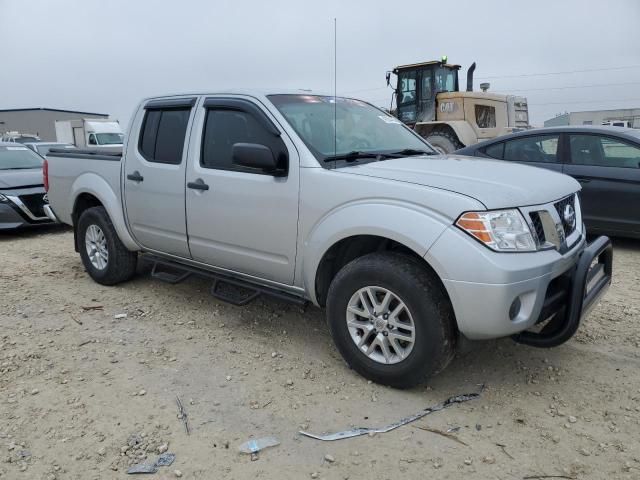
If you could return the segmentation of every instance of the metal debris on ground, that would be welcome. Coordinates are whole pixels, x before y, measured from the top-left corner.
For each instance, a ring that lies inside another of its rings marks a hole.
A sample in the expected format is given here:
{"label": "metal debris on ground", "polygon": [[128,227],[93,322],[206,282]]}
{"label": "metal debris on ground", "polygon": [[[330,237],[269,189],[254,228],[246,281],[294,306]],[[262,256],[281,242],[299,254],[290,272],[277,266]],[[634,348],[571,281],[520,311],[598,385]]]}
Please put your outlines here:
{"label": "metal debris on ground", "polygon": [[253,439],[246,442],[242,444],[238,447],[240,452],[251,455],[251,460],[253,461],[258,459],[258,453],[262,450],[279,445],[280,443],[276,438],[271,436],[272,437],[265,437],[257,439]]}
{"label": "metal debris on ground", "polygon": [[172,453],[163,453],[152,463],[142,463],[134,465],[129,468],[126,473],[129,474],[134,474],[155,473],[158,471],[158,467],[166,466],[170,466],[174,462],[176,455]]}
{"label": "metal debris on ground", "polygon": [[102,310],[104,309],[103,305],[92,305],[90,306],[81,306],[81,308],[83,311]]}
{"label": "metal debris on ground", "polygon": [[414,427],[422,430],[437,434],[454,441],[461,444],[465,446],[469,446],[468,444],[458,438],[456,435],[443,431],[439,429],[426,426],[418,425],[414,425]]}
{"label": "metal debris on ground", "polygon": [[322,441],[332,441],[355,437],[369,434],[386,433],[407,424],[415,421],[425,416],[435,412],[440,411],[453,405],[475,399],[480,398],[480,393],[470,393],[451,397],[441,403],[434,406],[428,407],[421,411],[413,415],[408,416],[396,422],[384,427],[378,428],[372,428],[362,427],[326,435],[318,435],[304,431],[298,431],[302,435]]}
{"label": "metal debris on ground", "polygon": [[180,399],[179,396],[176,396],[176,401],[178,408],[178,418],[181,419],[184,425],[187,435],[191,434],[190,433],[190,430],[188,424],[188,416]]}

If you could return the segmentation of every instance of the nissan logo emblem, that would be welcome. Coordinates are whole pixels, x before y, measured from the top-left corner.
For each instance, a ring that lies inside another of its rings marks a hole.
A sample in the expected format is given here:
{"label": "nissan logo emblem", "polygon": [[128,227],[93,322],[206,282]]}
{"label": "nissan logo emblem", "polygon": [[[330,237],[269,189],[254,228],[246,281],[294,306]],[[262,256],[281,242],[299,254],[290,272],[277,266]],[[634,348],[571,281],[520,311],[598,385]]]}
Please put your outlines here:
{"label": "nissan logo emblem", "polygon": [[565,206],[563,213],[563,220],[571,229],[575,228],[576,222],[576,214],[573,206],[569,204]]}

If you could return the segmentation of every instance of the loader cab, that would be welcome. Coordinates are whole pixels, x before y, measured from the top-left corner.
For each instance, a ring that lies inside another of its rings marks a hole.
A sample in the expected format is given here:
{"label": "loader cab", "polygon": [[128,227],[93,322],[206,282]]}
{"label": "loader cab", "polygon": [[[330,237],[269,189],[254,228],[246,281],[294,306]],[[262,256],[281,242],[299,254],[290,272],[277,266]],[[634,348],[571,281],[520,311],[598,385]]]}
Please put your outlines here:
{"label": "loader cab", "polygon": [[418,122],[436,121],[436,94],[443,92],[459,92],[458,71],[461,67],[457,65],[447,64],[445,58],[444,61],[433,61],[422,63],[399,66],[394,68],[392,72],[397,76],[397,83],[395,92],[397,109],[396,116],[404,123],[411,126]]}

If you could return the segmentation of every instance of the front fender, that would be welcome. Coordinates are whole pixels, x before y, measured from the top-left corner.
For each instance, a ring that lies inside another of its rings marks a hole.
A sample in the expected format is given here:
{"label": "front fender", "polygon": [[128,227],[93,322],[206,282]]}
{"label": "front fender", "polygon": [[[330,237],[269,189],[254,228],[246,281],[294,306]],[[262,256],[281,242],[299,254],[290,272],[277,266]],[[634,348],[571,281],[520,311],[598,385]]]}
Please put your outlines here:
{"label": "front fender", "polygon": [[316,293],[316,272],[325,253],[336,243],[346,238],[359,235],[373,235],[393,240],[409,248],[422,257],[450,223],[449,219],[419,205],[383,199],[368,200],[350,203],[336,208],[321,218],[314,226],[304,240],[303,268],[303,280],[305,289],[311,300],[317,305]]}
{"label": "front fender", "polygon": [[72,202],[68,209],[72,213],[76,202],[79,196],[84,193],[88,193],[97,198],[106,210],[120,239],[127,249],[134,251],[141,249],[129,233],[125,222],[121,200],[116,194],[110,184],[97,174],[91,172],[82,174],[76,178],[72,185],[70,198]]}

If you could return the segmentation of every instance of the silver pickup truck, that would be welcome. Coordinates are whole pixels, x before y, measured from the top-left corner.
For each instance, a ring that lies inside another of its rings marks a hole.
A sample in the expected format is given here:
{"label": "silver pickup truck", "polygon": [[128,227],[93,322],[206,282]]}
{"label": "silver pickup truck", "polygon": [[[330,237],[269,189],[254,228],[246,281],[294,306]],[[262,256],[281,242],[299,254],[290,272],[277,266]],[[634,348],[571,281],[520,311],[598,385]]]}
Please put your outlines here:
{"label": "silver pickup truck", "polygon": [[461,335],[474,340],[510,336],[521,343],[541,347],[557,346],[572,337],[589,308],[611,283],[612,251],[609,239],[601,236],[588,245],[580,211],[579,184],[566,175],[501,161],[436,154],[429,144],[382,110],[355,99],[296,92],[243,92],[179,95],[143,100],[133,116],[122,155],[98,151],[50,150],[44,170],[51,216],[74,227],[76,248],[90,277],[107,286],[131,279],[140,256],[153,264],[152,276],[173,283],[195,274],[213,278],[213,295],[240,305],[264,293],[288,300],[326,307],[328,324],[338,350],[355,370],[378,383],[407,388],[442,370],[452,358]]}

